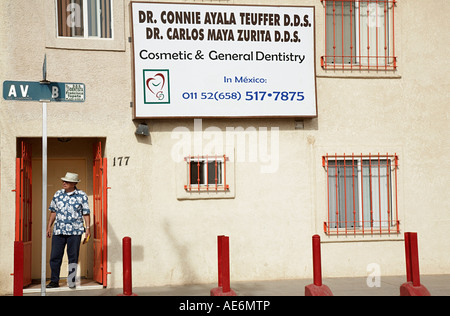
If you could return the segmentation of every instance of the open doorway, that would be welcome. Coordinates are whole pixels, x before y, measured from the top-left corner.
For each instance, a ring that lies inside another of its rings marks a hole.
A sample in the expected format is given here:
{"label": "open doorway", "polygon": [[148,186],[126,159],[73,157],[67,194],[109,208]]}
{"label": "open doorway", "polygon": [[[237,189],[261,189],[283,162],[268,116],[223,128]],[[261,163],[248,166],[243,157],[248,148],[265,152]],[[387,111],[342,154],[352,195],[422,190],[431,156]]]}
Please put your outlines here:
{"label": "open doorway", "polygon": [[[101,228],[107,226],[103,219],[103,214],[106,214],[95,201],[99,199],[96,187],[98,183],[99,173],[105,171],[105,175],[100,175],[106,182],[106,158],[104,168],[100,169],[95,167],[97,159],[102,155],[105,139],[91,138],[48,138],[47,185],[47,207],[55,192],[61,188],[61,179],[67,171],[78,173],[81,180],[77,185],[78,189],[83,190],[88,195],[91,214],[91,240],[80,247],[79,266],[77,273],[81,280],[81,284],[101,284],[106,286],[106,281],[95,277],[99,270],[103,268],[102,264],[106,258],[106,242],[100,242],[104,246],[99,251],[98,246],[94,246],[96,239],[102,238]],[[24,204],[31,205],[31,209],[26,213],[25,220],[20,220],[20,216],[16,218],[16,229],[26,222],[29,235],[26,239],[31,249],[24,261],[30,263],[24,267],[30,271],[23,273],[31,275],[31,282],[24,283],[28,290],[35,286],[40,288],[41,275],[42,198],[42,138],[23,138],[18,140],[18,163],[23,152],[21,148],[26,144],[29,163],[28,182],[32,183],[28,193],[29,197],[24,199],[19,195],[16,200],[16,208],[21,208],[17,204]],[[68,265],[67,255],[65,253],[61,269],[61,277],[60,286],[64,286],[67,277]],[[47,281],[50,277],[49,257],[51,249],[51,239],[47,239]],[[16,170],[18,180],[23,176],[20,166]],[[97,236],[92,236],[95,230]],[[102,195],[102,199],[107,197]]]}

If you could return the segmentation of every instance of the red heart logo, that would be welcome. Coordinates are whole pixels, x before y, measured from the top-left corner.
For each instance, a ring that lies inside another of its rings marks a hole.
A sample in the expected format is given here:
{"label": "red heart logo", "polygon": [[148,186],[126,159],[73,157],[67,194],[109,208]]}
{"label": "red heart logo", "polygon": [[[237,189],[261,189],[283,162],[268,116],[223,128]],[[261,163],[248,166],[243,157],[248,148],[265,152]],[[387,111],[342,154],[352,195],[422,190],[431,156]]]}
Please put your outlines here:
{"label": "red heart logo", "polygon": [[163,89],[165,84],[165,77],[160,72],[153,77],[146,80],[146,85],[149,90],[154,94],[155,94]]}

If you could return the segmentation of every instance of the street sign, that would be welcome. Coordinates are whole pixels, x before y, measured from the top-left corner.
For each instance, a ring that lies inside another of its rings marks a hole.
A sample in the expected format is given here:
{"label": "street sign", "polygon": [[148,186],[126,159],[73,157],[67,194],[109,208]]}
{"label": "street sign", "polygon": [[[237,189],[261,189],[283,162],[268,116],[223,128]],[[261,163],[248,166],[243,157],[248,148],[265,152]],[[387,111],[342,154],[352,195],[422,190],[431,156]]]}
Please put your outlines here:
{"label": "street sign", "polygon": [[41,84],[40,82],[24,81],[3,81],[3,97],[5,100],[26,101],[40,101],[45,100],[53,102],[85,102],[85,85],[82,83],[74,83],[52,82],[48,84]]}

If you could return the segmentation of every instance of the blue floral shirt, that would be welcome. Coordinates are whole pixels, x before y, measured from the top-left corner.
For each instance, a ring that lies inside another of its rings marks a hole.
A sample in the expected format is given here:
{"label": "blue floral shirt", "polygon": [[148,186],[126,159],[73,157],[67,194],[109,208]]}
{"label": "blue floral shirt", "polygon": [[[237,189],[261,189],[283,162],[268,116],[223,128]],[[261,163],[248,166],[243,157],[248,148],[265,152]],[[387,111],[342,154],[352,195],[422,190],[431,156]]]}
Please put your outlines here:
{"label": "blue floral shirt", "polygon": [[66,193],[64,189],[58,190],[55,194],[50,204],[49,211],[56,213],[56,217],[53,230],[53,235],[80,235],[84,233],[85,229],[83,223],[83,215],[89,215],[90,211],[88,203],[88,196],[81,190],[76,189],[70,193]]}

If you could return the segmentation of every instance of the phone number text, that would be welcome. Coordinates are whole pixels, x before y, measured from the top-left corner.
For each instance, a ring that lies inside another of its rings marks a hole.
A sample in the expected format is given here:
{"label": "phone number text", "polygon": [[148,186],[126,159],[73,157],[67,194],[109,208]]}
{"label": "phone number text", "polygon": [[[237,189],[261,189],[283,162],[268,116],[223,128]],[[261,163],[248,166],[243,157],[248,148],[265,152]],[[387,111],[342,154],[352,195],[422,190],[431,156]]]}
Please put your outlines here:
{"label": "phone number text", "polygon": [[215,91],[213,92],[182,92],[182,98],[186,100],[212,100],[216,101],[231,100],[238,101],[242,100],[247,101],[285,101],[300,102],[305,100],[304,92],[298,91],[246,91],[245,94],[238,91],[232,92],[228,91],[228,92]]}

